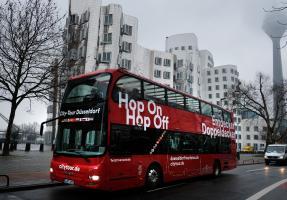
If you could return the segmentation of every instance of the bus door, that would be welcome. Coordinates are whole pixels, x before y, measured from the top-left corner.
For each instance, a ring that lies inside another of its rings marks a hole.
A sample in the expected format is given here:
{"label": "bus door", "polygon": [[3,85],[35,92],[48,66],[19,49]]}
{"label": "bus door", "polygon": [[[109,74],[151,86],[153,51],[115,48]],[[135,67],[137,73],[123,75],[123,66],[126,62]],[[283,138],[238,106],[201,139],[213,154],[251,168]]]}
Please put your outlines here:
{"label": "bus door", "polygon": [[181,150],[183,154],[182,160],[183,160],[185,168],[186,176],[196,176],[200,175],[200,167],[201,157],[199,153],[199,138],[197,135],[193,134],[182,134],[181,140],[182,138],[181,146]]}
{"label": "bus door", "polygon": [[185,162],[181,153],[181,134],[177,133],[170,133],[168,136],[169,148],[168,161],[168,174],[172,177],[181,177],[185,175]]}
{"label": "bus door", "polygon": [[137,168],[135,164],[134,157],[132,154],[130,146],[131,146],[130,141],[130,130],[128,126],[116,125],[112,125],[111,130],[110,147],[109,152],[110,150],[109,168],[109,172],[108,176],[112,189],[124,189],[133,186],[138,183],[137,176]]}

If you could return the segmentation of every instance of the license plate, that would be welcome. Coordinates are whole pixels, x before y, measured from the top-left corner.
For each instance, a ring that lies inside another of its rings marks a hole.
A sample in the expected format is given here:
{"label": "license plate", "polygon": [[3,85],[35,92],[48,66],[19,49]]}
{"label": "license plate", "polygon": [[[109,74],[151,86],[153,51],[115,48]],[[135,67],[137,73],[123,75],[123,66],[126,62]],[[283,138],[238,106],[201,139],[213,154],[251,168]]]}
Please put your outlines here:
{"label": "license plate", "polygon": [[73,180],[65,179],[64,180],[65,185],[66,184],[73,185],[74,183],[74,181]]}

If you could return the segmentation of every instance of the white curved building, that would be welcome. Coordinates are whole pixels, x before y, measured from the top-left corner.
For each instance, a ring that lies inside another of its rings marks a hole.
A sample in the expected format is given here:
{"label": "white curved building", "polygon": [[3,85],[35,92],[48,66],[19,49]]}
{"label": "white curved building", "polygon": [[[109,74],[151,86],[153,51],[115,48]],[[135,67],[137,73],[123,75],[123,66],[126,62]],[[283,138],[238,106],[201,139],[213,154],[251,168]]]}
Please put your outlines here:
{"label": "white curved building", "polygon": [[199,57],[198,42],[196,35],[192,33],[185,33],[183,34],[178,34],[170,36],[166,38],[166,51],[175,55],[176,57],[176,64],[174,74],[175,74],[174,79],[174,87],[179,90],[192,94],[195,96],[201,96],[200,91],[200,74],[201,70]]}

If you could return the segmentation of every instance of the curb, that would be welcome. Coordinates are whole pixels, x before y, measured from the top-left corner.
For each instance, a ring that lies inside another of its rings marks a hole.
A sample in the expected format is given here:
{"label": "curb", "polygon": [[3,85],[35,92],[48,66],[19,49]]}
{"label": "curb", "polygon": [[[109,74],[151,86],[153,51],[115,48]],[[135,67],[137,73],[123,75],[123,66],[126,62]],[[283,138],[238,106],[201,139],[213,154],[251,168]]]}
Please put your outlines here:
{"label": "curb", "polygon": [[50,182],[52,183],[35,184],[31,185],[23,185],[15,186],[5,187],[1,188],[0,186],[0,193],[13,192],[28,190],[31,190],[45,188],[58,186],[62,186],[66,184],[60,183],[54,183]]}

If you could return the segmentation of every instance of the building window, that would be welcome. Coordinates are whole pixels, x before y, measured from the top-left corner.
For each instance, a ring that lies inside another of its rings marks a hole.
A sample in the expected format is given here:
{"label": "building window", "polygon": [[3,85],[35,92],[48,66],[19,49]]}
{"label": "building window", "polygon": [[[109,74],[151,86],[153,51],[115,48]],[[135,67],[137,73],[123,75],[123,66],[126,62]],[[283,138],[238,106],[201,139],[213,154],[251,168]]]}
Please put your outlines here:
{"label": "building window", "polygon": [[226,69],[224,67],[222,70],[222,73],[226,73]]}
{"label": "building window", "polygon": [[213,72],[216,74],[218,74],[218,70],[217,69]]}
{"label": "building window", "polygon": [[254,135],[254,140],[258,140],[259,136],[258,135]]}
{"label": "building window", "polygon": [[230,70],[231,72],[232,75],[234,72],[234,70],[233,69]]}
{"label": "building window", "polygon": [[250,127],[248,125],[246,128],[247,133],[248,132],[250,131]]}
{"label": "building window", "polygon": [[109,52],[103,52],[101,62],[108,63],[112,62],[111,61],[111,54],[113,53]]}
{"label": "building window", "polygon": [[234,77],[231,77],[231,81],[234,82]]}
{"label": "building window", "polygon": [[183,65],[183,59],[177,61],[177,65],[178,67],[182,67]]}
{"label": "building window", "polygon": [[228,93],[226,92],[224,92],[224,97],[227,97],[228,95]]}
{"label": "building window", "polygon": [[176,75],[177,80],[182,79],[182,72],[178,72]]}
{"label": "building window", "polygon": [[209,99],[212,99],[212,94],[209,94]]}
{"label": "building window", "polygon": [[132,35],[132,26],[130,26],[126,24],[124,24],[122,28],[122,34],[128,35]]}
{"label": "building window", "polygon": [[208,78],[208,83],[211,83],[211,78]]}
{"label": "building window", "polygon": [[121,67],[126,68],[124,69],[130,70],[131,68],[131,60],[126,59],[122,59]]}
{"label": "building window", "polygon": [[263,131],[266,132],[267,132],[267,127],[263,127]]}
{"label": "building window", "polygon": [[170,50],[169,48],[169,52],[172,53],[172,47]]}
{"label": "building window", "polygon": [[224,89],[227,89],[227,85],[225,83],[223,86]]}
{"label": "building window", "polygon": [[225,76],[223,76],[223,81],[227,81],[227,77]]}
{"label": "building window", "polygon": [[259,130],[258,131],[258,126],[254,126],[254,131],[258,132]]}
{"label": "building window", "polygon": [[232,89],[235,89],[235,85],[233,83],[231,86]]}
{"label": "building window", "polygon": [[161,77],[161,71],[159,70],[154,70],[154,77],[159,78]]}
{"label": "building window", "polygon": [[113,17],[112,14],[106,14],[104,17],[104,25],[112,25],[113,21]]}
{"label": "building window", "polygon": [[250,135],[246,135],[246,139],[249,140],[250,140]]}
{"label": "building window", "polygon": [[216,93],[216,98],[220,98],[220,94],[218,93]]}
{"label": "building window", "polygon": [[158,57],[155,57],[155,64],[157,65],[161,65],[162,63],[162,58]]}
{"label": "building window", "polygon": [[208,86],[208,91],[212,91],[212,86]]}
{"label": "building window", "polygon": [[226,99],[224,102],[225,107],[226,106],[228,105],[228,101]]}
{"label": "building window", "polygon": [[262,140],[266,140],[266,135],[262,135],[261,138]]}
{"label": "building window", "polygon": [[188,46],[188,49],[191,50],[192,50],[192,46]]}
{"label": "building window", "polygon": [[207,71],[207,75],[211,75],[210,71]]}
{"label": "building window", "polygon": [[216,90],[219,90],[220,89],[219,85],[216,85]]}
{"label": "building window", "polygon": [[122,51],[129,53],[132,51],[132,44],[128,42],[124,41],[122,44]]}
{"label": "building window", "polygon": [[181,50],[185,50],[185,46],[181,46]]}
{"label": "building window", "polygon": [[169,59],[164,59],[164,66],[170,66],[171,62],[171,60]]}
{"label": "building window", "polygon": [[215,82],[219,82],[219,78],[217,77],[215,77]]}
{"label": "building window", "polygon": [[111,44],[112,42],[112,33],[104,33],[104,36],[103,43],[106,43]]}
{"label": "building window", "polygon": [[166,79],[170,79],[170,72],[168,72],[164,71],[163,74],[163,78]]}
{"label": "building window", "polygon": [[178,47],[175,47],[175,50],[178,50]]}

